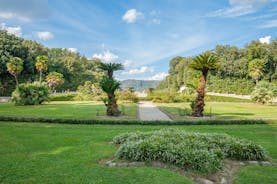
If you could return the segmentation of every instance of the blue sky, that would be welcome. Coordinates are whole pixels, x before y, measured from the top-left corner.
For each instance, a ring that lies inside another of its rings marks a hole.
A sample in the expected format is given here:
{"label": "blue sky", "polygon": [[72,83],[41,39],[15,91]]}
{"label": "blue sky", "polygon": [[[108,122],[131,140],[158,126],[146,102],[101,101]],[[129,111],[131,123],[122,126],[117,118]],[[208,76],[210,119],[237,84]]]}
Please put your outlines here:
{"label": "blue sky", "polygon": [[266,42],[277,37],[277,0],[222,0],[218,1],[210,0],[96,0],[0,0],[0,28],[24,38],[35,40],[50,48],[55,47],[66,48],[74,52],[77,51],[88,58],[97,57],[106,62],[122,62],[125,66],[125,70],[117,73],[117,79],[162,79],[167,73],[169,60],[175,56],[194,56],[208,49],[212,49],[218,44],[229,44],[241,47],[252,40],[257,40],[261,38]]}

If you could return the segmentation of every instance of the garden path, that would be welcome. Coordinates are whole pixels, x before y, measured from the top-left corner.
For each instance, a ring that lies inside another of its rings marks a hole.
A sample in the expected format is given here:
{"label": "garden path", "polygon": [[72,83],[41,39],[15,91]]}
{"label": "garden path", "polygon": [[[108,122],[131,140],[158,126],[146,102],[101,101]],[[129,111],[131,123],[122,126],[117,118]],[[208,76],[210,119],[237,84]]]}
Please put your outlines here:
{"label": "garden path", "polygon": [[171,119],[164,113],[155,105],[152,102],[148,101],[141,101],[139,104],[139,119],[142,120],[164,120],[171,121]]}

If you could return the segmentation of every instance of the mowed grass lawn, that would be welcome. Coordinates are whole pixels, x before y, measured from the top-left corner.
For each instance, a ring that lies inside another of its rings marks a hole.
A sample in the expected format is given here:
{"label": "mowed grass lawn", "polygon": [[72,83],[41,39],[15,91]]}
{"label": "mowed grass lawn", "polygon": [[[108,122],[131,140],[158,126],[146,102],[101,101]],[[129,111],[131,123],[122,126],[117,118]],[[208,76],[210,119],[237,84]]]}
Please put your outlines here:
{"label": "mowed grass lawn", "polygon": [[[276,161],[277,157],[277,124],[261,125],[243,125],[193,126],[141,126],[131,125],[127,126],[119,125],[74,125],[26,123],[0,122],[0,183],[91,183],[96,184],[100,183],[127,184],[141,183],[145,184],[163,184],[194,183],[187,178],[167,169],[152,167],[134,167],[110,168],[106,166],[97,164],[101,159],[113,157],[117,148],[113,145],[109,143],[113,137],[121,133],[137,131],[150,131],[165,128],[175,128],[193,132],[226,133],[235,137],[251,140],[261,145],[267,150],[269,155]],[[276,183],[277,179],[277,166],[248,166],[242,168],[236,177],[235,184],[249,183],[270,184]]]}
{"label": "mowed grass lawn", "polygon": [[[204,114],[208,116],[210,115],[210,111],[213,117],[220,118],[228,119],[249,118],[262,118],[277,119],[277,105],[264,105],[252,103],[227,102],[206,102]],[[186,109],[190,111],[190,103],[157,103],[157,107],[158,106],[165,112],[170,114],[173,118],[178,119],[182,119],[187,117],[185,116],[179,116],[184,114],[184,113],[185,112],[180,109]]]}
{"label": "mowed grass lawn", "polygon": [[[46,103],[42,105],[30,106],[16,106],[12,103],[0,103],[0,116],[18,116],[37,117],[58,118],[108,118],[104,115],[106,114],[106,109],[105,105],[101,102],[83,101],[78,102],[74,101],[69,101],[67,102],[54,102]],[[123,111],[124,115],[118,118],[125,119],[136,119],[137,113],[137,104],[131,103],[119,103],[119,109]]]}

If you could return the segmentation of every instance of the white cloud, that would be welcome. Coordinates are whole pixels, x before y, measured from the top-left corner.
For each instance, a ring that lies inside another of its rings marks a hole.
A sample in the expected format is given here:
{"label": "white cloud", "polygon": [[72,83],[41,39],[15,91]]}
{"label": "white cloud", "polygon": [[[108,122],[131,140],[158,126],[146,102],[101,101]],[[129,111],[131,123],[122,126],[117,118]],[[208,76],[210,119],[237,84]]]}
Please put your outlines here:
{"label": "white cloud", "polygon": [[126,11],[122,18],[122,20],[128,23],[135,23],[137,19],[143,17],[143,13],[138,11],[135,9],[131,9],[127,11]]}
{"label": "white cloud", "polygon": [[237,5],[244,6],[256,4],[263,4],[269,2],[269,0],[229,0],[229,3],[232,5]]}
{"label": "white cloud", "polygon": [[45,40],[49,40],[53,38],[54,36],[51,32],[45,31],[41,32],[37,32],[36,35],[39,39]]}
{"label": "white cloud", "polygon": [[158,73],[154,75],[153,76],[148,78],[148,80],[163,80],[167,75],[168,77],[168,73],[163,72],[159,72],[161,73]]}
{"label": "white cloud", "polygon": [[94,58],[100,59],[102,62],[114,62],[118,61],[119,57],[116,55],[112,53],[108,50],[102,53],[96,54],[94,54],[93,57]]}
{"label": "white cloud", "polygon": [[265,22],[262,26],[261,24],[260,28],[270,28],[277,27],[277,19],[273,20],[272,20]]}
{"label": "white cloud", "polygon": [[271,43],[270,42],[271,36],[267,36],[259,38],[260,43],[267,44]]}
{"label": "white cloud", "polygon": [[126,60],[122,63],[125,69],[131,67],[134,63],[135,62],[128,60]]}
{"label": "white cloud", "polygon": [[67,50],[71,52],[77,53],[75,52],[77,52],[77,48],[68,48]]}
{"label": "white cloud", "polygon": [[257,11],[260,7],[260,6],[265,4],[269,2],[271,0],[229,0],[230,7],[216,10],[217,11],[212,12],[207,15],[209,17],[236,17],[245,15],[253,13]]}
{"label": "white cloud", "polygon": [[142,67],[134,69],[131,69],[127,71],[122,72],[122,74],[129,75],[143,74],[148,73],[153,73],[154,71],[155,70],[151,67],[143,66]]}
{"label": "white cloud", "polygon": [[20,26],[10,27],[6,26],[6,25],[5,23],[1,23],[0,25],[0,29],[5,30],[10,34],[13,34],[19,37],[23,36],[22,35],[22,28]]}

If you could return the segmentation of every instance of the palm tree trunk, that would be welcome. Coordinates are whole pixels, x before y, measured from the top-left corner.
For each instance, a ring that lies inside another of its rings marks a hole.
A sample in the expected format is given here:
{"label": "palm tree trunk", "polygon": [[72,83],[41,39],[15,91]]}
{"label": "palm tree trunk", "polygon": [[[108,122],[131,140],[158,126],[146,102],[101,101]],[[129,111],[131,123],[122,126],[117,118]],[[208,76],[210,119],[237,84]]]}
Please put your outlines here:
{"label": "palm tree trunk", "polygon": [[108,94],[108,97],[107,110],[106,114],[109,116],[119,116],[121,113],[118,109],[117,101],[115,95],[116,94]]}
{"label": "palm tree trunk", "polygon": [[201,81],[198,87],[197,92],[197,96],[195,101],[194,108],[192,114],[192,116],[198,117],[202,117],[203,115],[204,108],[205,104],[204,102],[205,92],[206,80],[207,76],[207,72],[203,72],[202,74]]}
{"label": "palm tree trunk", "polygon": [[38,70],[40,71],[39,83],[41,83],[42,77],[42,70]]}
{"label": "palm tree trunk", "polygon": [[19,84],[18,80],[16,75],[14,75],[15,80],[16,82],[16,86],[20,85]]}

